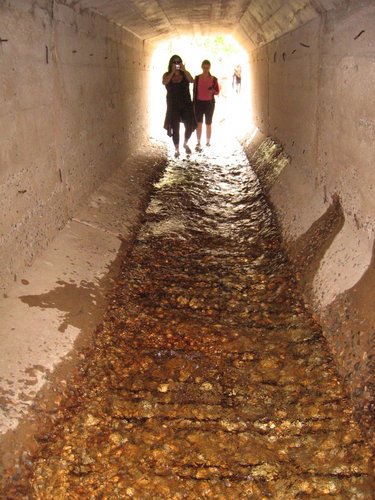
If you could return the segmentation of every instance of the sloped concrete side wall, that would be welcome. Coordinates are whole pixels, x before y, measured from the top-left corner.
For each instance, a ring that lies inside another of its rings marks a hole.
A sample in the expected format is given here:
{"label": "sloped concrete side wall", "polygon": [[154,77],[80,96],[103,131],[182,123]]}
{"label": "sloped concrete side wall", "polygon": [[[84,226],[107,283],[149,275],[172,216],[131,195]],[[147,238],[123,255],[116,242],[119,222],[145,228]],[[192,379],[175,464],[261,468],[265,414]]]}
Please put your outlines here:
{"label": "sloped concrete side wall", "polygon": [[[375,5],[370,2],[358,2],[329,12],[299,29],[266,46],[267,56],[265,61],[263,49],[252,54],[253,72],[259,72],[253,82],[254,98],[268,105],[267,127],[263,112],[254,112],[257,127],[282,146],[289,161],[269,190],[269,195],[279,218],[286,246],[293,260],[300,254],[296,247],[305,249],[302,258],[307,259],[309,250],[316,255],[310,258],[314,269],[306,270],[308,298],[321,320],[342,374],[346,380],[359,409],[362,405],[368,410],[367,416],[375,414],[375,348],[373,337],[375,318],[369,300],[359,308],[359,298],[374,296],[371,276],[375,223],[374,171],[375,107],[372,82],[375,78],[375,44],[373,28],[375,21]],[[321,238],[321,244],[307,240]],[[339,213],[331,207],[339,206]]]}
{"label": "sloped concrete side wall", "polygon": [[4,41],[0,43],[0,110],[1,122],[0,147],[0,208],[2,216],[0,226],[0,289],[4,292],[23,270],[48,243],[76,210],[78,205],[138,147],[147,139],[147,57],[141,40],[117,26],[96,15],[77,11],[58,2],[11,0],[0,4],[0,38]]}

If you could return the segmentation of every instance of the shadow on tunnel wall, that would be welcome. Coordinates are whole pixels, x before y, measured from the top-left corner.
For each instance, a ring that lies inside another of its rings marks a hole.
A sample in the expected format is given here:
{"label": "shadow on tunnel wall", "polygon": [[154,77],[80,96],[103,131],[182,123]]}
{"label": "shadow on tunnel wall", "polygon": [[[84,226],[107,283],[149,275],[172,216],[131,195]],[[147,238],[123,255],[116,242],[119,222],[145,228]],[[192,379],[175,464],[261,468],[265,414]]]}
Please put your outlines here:
{"label": "shadow on tunnel wall", "polygon": [[[321,310],[314,299],[314,279],[318,272],[322,259],[344,226],[345,217],[339,196],[335,193],[330,204],[322,216],[317,219],[304,234],[292,241],[284,242],[284,246],[296,274],[298,286],[307,304],[320,324],[327,339],[338,370],[345,387],[352,399],[357,418],[374,445],[375,439],[374,431],[375,425],[375,385],[374,381],[375,363],[375,311],[373,303],[373,291],[375,287],[375,244],[373,250],[371,263],[361,279],[351,288],[342,293],[326,308]],[[281,172],[288,164],[288,160],[281,146],[270,139],[258,134],[253,141],[249,138],[243,142],[249,160],[257,175],[265,193],[268,194]]]}
{"label": "shadow on tunnel wall", "polygon": [[345,220],[344,212],[338,195],[333,195],[331,203],[321,217],[302,235],[287,246],[287,252],[295,270],[299,287],[307,303],[312,309],[323,329],[345,387],[352,399],[357,418],[361,423],[363,428],[374,444],[375,440],[374,430],[375,424],[375,385],[373,375],[375,371],[375,313],[373,301],[373,291],[375,287],[375,243],[373,249],[371,263],[361,279],[352,287],[339,295],[325,308],[321,309],[315,299],[314,290],[314,280],[324,256],[344,226]]}
{"label": "shadow on tunnel wall", "polygon": [[[371,263],[362,277],[353,287],[338,295],[325,309],[319,306],[314,293],[314,279],[319,271],[320,265],[326,253],[345,224],[345,216],[339,195],[335,194],[326,210],[310,227],[307,231],[296,239],[284,241],[284,247],[297,277],[297,284],[308,306],[317,320],[321,325],[345,387],[352,400],[357,419],[370,440],[375,444],[375,384],[373,375],[375,371],[375,312],[373,294],[375,287],[375,243],[373,249]],[[283,170],[288,167],[289,161],[280,144],[258,132],[242,142],[252,167],[256,173],[266,195],[267,195]],[[277,213],[276,206],[272,209]]]}
{"label": "shadow on tunnel wall", "polygon": [[375,445],[374,429],[375,425],[375,383],[374,379],[375,365],[375,314],[373,292],[375,288],[375,245],[374,243],[371,262],[367,270],[359,281],[351,288],[338,296],[321,314],[321,321],[323,328],[338,364],[339,371],[351,393],[355,406],[358,419],[362,422],[364,428],[368,429]]}
{"label": "shadow on tunnel wall", "polygon": [[[375,211],[374,191],[375,187],[373,146],[374,142],[375,105],[372,86],[367,83],[374,81],[374,35],[375,3],[367,1],[338,1],[322,15],[274,40],[252,50],[250,59],[253,99],[253,121],[260,131],[245,146],[249,159],[272,205],[278,220],[285,248],[296,271],[299,286],[307,303],[322,326],[340,375],[351,398],[358,417],[374,445],[375,373],[374,308],[373,304]],[[290,160],[283,166],[282,156]],[[275,141],[274,147],[269,142],[269,136]],[[284,154],[278,144],[283,146]]]}

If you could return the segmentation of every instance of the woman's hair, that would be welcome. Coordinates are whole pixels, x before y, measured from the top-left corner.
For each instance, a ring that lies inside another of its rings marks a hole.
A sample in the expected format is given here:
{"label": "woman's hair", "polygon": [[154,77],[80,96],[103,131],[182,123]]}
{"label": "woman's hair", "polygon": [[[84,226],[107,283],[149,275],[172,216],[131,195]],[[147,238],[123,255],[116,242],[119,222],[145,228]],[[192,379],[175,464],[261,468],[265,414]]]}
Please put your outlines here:
{"label": "woman's hair", "polygon": [[168,68],[168,72],[170,73],[172,69],[172,64],[175,59],[177,59],[181,61],[182,61],[182,60],[180,56],[175,54],[175,55],[172,56],[169,61]]}
{"label": "woman's hair", "polygon": [[205,61],[204,59],[201,65],[201,68],[203,65],[207,65],[211,66],[211,64],[209,60],[205,59]]}

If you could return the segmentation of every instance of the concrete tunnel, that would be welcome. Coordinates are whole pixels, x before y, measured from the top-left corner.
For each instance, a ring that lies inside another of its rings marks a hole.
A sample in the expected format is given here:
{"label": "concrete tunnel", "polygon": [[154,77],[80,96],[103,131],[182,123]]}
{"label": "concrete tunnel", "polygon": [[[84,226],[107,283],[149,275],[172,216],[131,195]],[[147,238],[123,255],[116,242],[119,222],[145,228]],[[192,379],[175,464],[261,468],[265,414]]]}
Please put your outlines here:
{"label": "concrete tunnel", "polygon": [[[149,75],[155,68],[153,52],[160,42],[184,36],[231,34],[248,53],[251,78],[252,116],[247,117],[253,131],[242,140],[245,151],[271,203],[281,229],[284,247],[297,273],[298,284],[309,307],[321,325],[339,373],[369,441],[373,440],[375,392],[374,293],[374,171],[375,104],[372,85],[375,75],[375,3],[370,0],[199,0],[183,2],[172,0],[4,0],[0,2],[1,124],[0,148],[2,228],[0,238],[0,270],[3,366],[1,371],[3,400],[1,423],[3,438],[16,445],[17,430],[27,419],[28,410],[47,377],[70,352],[80,332],[93,330],[105,298],[92,282],[98,281],[105,291],[116,271],[116,257],[127,244],[142,210],[142,195],[165,159],[165,149],[149,141]],[[70,310],[91,296],[96,301],[84,320]],[[56,294],[33,309],[33,297],[43,297],[53,288]],[[59,307],[59,293],[63,288],[72,303]],[[165,70],[167,61],[159,61],[160,77]],[[35,349],[35,359],[28,356]]]}

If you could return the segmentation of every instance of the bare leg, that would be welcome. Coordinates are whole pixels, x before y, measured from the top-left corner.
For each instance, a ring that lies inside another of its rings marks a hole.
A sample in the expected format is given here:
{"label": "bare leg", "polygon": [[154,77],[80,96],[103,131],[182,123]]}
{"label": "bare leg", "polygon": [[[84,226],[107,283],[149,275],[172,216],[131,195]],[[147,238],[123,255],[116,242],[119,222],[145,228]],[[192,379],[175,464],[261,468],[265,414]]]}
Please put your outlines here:
{"label": "bare leg", "polygon": [[202,124],[203,123],[199,122],[197,124],[196,135],[197,133],[197,145],[200,145],[201,141],[202,129]]}
{"label": "bare leg", "polygon": [[179,155],[179,143],[175,143],[174,141],[175,151],[175,157],[178,157]]}
{"label": "bare leg", "polygon": [[210,144],[212,127],[211,124],[206,124],[206,143],[208,147]]}
{"label": "bare leg", "polygon": [[192,132],[191,131],[189,128],[185,128],[185,135],[184,142],[183,146],[185,150],[188,155],[191,154],[191,150],[188,144],[188,141],[190,137]]}

